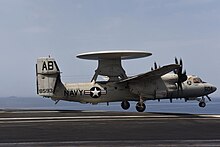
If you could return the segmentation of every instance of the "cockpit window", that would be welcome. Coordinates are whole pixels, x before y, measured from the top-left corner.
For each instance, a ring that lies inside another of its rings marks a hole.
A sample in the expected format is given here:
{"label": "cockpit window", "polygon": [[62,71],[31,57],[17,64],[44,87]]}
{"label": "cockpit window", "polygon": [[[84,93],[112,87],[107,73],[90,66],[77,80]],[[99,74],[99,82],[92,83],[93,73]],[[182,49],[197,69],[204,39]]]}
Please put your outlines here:
{"label": "cockpit window", "polygon": [[198,78],[194,78],[193,81],[195,83],[203,83],[203,82],[200,78],[196,77]]}

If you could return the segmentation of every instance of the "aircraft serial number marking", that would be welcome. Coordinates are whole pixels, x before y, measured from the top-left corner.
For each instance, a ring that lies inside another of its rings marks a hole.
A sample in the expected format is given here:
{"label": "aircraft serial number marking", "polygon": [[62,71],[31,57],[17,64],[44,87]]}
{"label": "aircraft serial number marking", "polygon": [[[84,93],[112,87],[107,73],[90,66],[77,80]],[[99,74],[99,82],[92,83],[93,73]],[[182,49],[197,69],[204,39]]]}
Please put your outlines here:
{"label": "aircraft serial number marking", "polygon": [[39,89],[39,93],[53,93],[53,89],[51,88],[49,89]]}

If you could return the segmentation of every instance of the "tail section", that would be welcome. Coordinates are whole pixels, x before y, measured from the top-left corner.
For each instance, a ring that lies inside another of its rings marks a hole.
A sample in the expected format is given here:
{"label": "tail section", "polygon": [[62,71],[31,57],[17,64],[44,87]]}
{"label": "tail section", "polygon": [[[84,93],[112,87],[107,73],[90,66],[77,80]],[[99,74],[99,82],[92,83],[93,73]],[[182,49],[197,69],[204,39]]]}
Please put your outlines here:
{"label": "tail section", "polygon": [[57,85],[61,83],[60,76],[60,71],[58,67],[54,58],[47,57],[37,58],[36,71],[37,89],[37,94],[41,96],[48,97],[52,97],[54,96]]}

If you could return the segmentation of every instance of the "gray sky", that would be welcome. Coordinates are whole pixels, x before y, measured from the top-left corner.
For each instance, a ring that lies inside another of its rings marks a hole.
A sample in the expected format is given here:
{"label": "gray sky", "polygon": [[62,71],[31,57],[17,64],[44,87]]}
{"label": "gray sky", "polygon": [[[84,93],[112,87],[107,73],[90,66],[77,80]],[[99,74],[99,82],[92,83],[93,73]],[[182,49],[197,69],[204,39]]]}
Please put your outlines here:
{"label": "gray sky", "polygon": [[[148,51],[154,53],[151,57],[142,59],[123,62],[124,67],[129,75],[135,74],[148,71],[155,61],[162,65],[173,63],[175,57],[182,57],[184,61],[184,66],[189,74],[199,75],[202,79],[215,85],[220,89],[220,62],[219,58],[220,50],[220,0],[64,0],[0,0],[0,61],[1,73],[0,80],[1,84],[0,89],[0,97],[7,96],[36,96],[35,87],[35,65],[37,57],[50,55],[55,57],[62,72],[62,78],[64,82],[84,82],[89,81],[92,77],[97,65],[96,61],[88,61],[75,58],[78,53],[90,51],[94,51],[114,49],[135,49]],[[217,92],[211,96],[220,96],[220,92]]]}

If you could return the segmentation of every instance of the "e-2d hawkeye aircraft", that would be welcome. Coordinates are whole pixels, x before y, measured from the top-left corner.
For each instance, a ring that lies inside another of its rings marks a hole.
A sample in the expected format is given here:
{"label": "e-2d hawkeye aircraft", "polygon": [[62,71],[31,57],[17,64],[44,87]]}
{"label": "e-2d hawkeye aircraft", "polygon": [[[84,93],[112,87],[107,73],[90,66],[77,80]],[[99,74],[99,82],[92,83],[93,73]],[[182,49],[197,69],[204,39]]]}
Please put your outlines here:
{"label": "e-2d hawkeye aircraft", "polygon": [[[136,108],[137,112],[143,112],[146,108],[145,101],[152,100],[170,99],[170,103],[173,99],[184,98],[186,102],[188,100],[195,100],[199,101],[199,107],[206,107],[206,97],[210,102],[211,100],[208,95],[216,91],[216,87],[208,83],[202,81],[199,77],[192,75],[186,75],[186,71],[183,71],[183,63],[181,59],[178,61],[175,57],[175,64],[171,64],[161,67],[154,63],[154,68],[151,68],[151,71],[141,74],[128,77],[122,66],[121,61],[124,60],[145,57],[152,55],[153,54],[143,51],[133,51],[124,50],[120,51],[105,51],[85,53],[77,55],[77,57],[83,59],[98,60],[98,66],[92,79],[91,82],[85,83],[61,83],[61,73],[54,58],[46,57],[37,58],[36,70],[37,88],[37,94],[41,96],[50,98],[56,101],[56,103],[60,100],[70,101],[84,103],[90,103],[94,104],[106,102],[121,102],[121,107],[126,110],[129,109],[130,105],[129,101],[137,101]],[[108,76],[108,81],[97,81],[98,76]]]}

